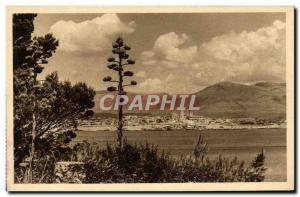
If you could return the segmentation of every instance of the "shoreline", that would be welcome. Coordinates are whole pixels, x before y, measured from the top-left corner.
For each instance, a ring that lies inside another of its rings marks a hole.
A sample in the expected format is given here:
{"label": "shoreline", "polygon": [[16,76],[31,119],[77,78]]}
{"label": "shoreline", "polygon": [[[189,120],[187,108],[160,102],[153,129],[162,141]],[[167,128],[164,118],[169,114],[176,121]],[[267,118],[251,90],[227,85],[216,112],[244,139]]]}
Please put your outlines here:
{"label": "shoreline", "polygon": [[[137,130],[131,129],[126,129],[125,127],[124,131],[131,131],[135,132],[146,131],[180,131],[184,132],[193,131],[199,131],[208,130],[206,131],[215,130],[245,130],[258,129],[262,130],[273,129],[286,129],[286,127],[255,127],[249,128],[251,127],[246,127],[240,128],[234,127],[232,128],[212,128],[194,129],[172,129],[168,130],[160,129],[135,129]],[[86,132],[84,131],[91,132],[95,132],[99,131],[104,132],[115,132],[118,130],[108,129],[86,129],[81,127],[79,130],[78,127],[76,131],[81,131]]]}

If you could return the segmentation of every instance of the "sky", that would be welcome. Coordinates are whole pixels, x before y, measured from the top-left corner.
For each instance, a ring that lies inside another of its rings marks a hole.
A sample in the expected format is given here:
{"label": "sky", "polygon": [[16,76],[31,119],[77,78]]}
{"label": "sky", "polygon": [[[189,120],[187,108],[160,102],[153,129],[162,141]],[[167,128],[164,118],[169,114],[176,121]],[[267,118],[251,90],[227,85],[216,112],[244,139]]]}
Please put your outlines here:
{"label": "sky", "polygon": [[103,14],[39,14],[35,20],[35,26],[34,35],[43,35],[51,32],[59,41],[59,47],[40,76],[41,79],[51,72],[57,71],[61,80],[68,80],[74,83],[82,81],[97,90],[104,90],[109,85],[101,80],[108,75],[114,78],[116,74],[107,68],[106,58],[111,57],[112,42],[121,35],[126,43],[131,46],[130,57],[136,60],[136,64],[127,66],[128,70],[134,71],[135,75],[131,78],[137,81],[138,85],[134,87],[129,87],[129,91],[145,93],[194,93],[210,85],[223,81],[229,81],[247,84],[251,84],[258,81],[279,82],[285,82],[286,47],[285,32],[285,13],[190,13],[172,14],[160,13],[138,14]]}

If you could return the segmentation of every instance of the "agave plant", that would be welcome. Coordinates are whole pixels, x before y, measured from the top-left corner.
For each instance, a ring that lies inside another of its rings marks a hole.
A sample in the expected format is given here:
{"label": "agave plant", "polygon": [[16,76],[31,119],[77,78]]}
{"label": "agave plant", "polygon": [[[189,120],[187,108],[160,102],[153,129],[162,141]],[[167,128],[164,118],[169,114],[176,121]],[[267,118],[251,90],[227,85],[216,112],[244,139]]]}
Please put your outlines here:
{"label": "agave plant", "polygon": [[[127,45],[126,45],[121,37],[118,37],[115,42],[112,43],[112,52],[114,56],[110,57],[107,59],[108,63],[107,68],[117,72],[118,76],[118,80],[112,80],[114,79],[110,76],[106,76],[103,80],[105,82],[113,82],[117,84],[116,86],[111,86],[106,89],[111,92],[117,92],[118,94],[119,95],[123,95],[127,93],[123,90],[125,86],[132,86],[137,85],[137,81],[131,81],[127,84],[123,84],[125,77],[131,77],[135,74],[131,71],[127,70],[125,70],[126,65],[131,65],[135,64],[135,60],[129,59],[129,55],[128,53],[131,49],[132,48]],[[118,114],[119,118],[118,119],[118,138],[117,140],[119,144],[119,147],[122,148],[123,146],[123,110],[122,105],[119,105]]]}

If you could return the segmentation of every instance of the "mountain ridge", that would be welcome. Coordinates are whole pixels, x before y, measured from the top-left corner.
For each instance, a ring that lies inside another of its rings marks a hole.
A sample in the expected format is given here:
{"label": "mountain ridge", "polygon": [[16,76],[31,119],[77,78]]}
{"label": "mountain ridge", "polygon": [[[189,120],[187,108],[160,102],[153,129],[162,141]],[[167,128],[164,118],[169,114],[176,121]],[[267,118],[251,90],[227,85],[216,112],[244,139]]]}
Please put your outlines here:
{"label": "mountain ridge", "polygon": [[[270,119],[277,118],[285,118],[286,108],[286,83],[262,82],[258,82],[248,85],[227,81],[223,81],[207,87],[192,94],[196,95],[195,106],[200,106],[200,111],[195,111],[194,114],[204,116],[220,118],[243,118],[247,117],[270,118]],[[112,94],[105,90],[96,91],[95,104],[96,104],[94,108],[95,113],[100,113],[97,103],[99,103],[100,96],[108,93]],[[150,113],[157,112],[160,108],[153,107]],[[129,97],[135,96],[138,93],[128,92]],[[145,100],[145,96],[150,94],[143,94],[143,103]],[[140,111],[133,111],[134,113],[138,113]],[[163,96],[160,92],[159,96]],[[140,112],[145,114],[145,111]]]}
{"label": "mountain ridge", "polygon": [[259,82],[254,84],[250,85],[239,84],[231,82],[220,82],[195,93],[197,97],[196,102],[201,108],[200,114],[208,116],[225,117],[280,117],[285,116],[286,100],[286,94],[285,92],[286,88],[284,83]]}

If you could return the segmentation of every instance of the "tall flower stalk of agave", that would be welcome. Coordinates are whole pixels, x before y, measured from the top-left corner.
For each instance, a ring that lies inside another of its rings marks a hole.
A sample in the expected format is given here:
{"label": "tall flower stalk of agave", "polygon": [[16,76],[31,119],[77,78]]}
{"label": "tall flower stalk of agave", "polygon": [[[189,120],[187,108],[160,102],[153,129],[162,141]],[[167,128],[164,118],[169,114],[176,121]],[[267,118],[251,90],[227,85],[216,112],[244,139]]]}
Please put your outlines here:
{"label": "tall flower stalk of agave", "polygon": [[[125,66],[131,65],[135,64],[135,61],[129,58],[129,56],[128,52],[131,48],[125,44],[122,38],[118,37],[114,43],[113,41],[112,48],[113,46],[112,53],[115,54],[111,57],[107,59],[108,63],[107,67],[112,70],[117,72],[118,74],[118,80],[113,80],[111,76],[108,76],[104,78],[103,79],[104,82],[112,82],[117,84],[117,86],[111,86],[106,89],[110,92],[112,92],[116,91],[118,95],[126,95],[126,91],[125,93],[124,88],[126,86],[132,86],[137,85],[136,81],[131,80],[129,84],[123,84],[125,76],[126,77],[131,77],[135,74],[131,71],[126,71],[124,70]],[[117,140],[119,148],[122,149],[123,147],[123,106],[119,104],[118,109],[118,117]],[[123,102],[123,98],[121,96],[120,98],[120,102]]]}

